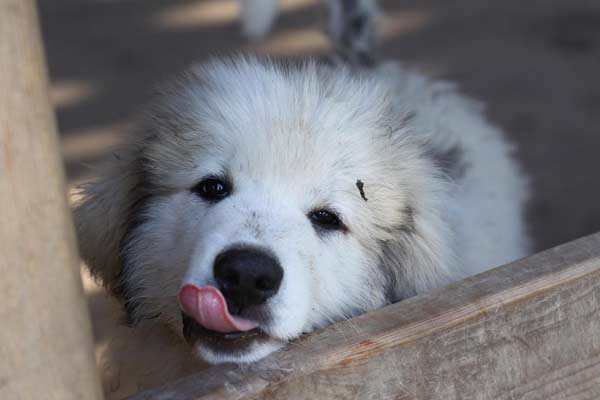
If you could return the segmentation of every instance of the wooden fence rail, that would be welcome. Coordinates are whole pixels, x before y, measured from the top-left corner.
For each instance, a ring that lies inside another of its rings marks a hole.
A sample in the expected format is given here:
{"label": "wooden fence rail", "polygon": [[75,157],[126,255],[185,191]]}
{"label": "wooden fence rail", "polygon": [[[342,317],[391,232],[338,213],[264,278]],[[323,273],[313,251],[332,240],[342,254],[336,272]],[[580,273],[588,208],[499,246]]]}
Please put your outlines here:
{"label": "wooden fence rail", "polygon": [[227,365],[218,366],[160,388],[135,395],[130,400],[269,399],[457,399],[600,400],[600,234],[596,234],[470,278],[447,287],[384,308],[336,325],[300,340],[286,349],[255,365],[246,367]]}
{"label": "wooden fence rail", "polygon": [[102,398],[92,347],[91,326],[79,274],[79,265],[70,213],[67,202],[64,176],[52,109],[49,100],[45,64],[34,0],[0,0],[0,294],[0,400],[33,399],[74,400]]}

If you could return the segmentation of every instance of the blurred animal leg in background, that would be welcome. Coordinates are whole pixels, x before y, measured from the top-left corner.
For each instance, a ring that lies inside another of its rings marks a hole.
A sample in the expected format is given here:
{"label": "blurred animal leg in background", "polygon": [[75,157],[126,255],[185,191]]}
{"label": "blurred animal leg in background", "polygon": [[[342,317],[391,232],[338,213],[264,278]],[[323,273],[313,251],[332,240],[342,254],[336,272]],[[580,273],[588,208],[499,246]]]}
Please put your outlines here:
{"label": "blurred animal leg in background", "polygon": [[375,61],[375,52],[377,47],[379,34],[378,23],[380,11],[375,0],[325,0],[328,13],[327,31],[337,56],[343,61],[353,64],[367,66],[373,65]]}
{"label": "blurred animal leg in background", "polygon": [[[326,30],[338,59],[351,64],[367,66],[373,65],[375,61],[375,52],[378,42],[378,21],[380,13],[376,0],[322,0],[327,13],[327,23]],[[278,0],[240,0],[241,19],[242,29],[245,35],[254,40],[259,40],[265,37],[270,31],[278,10]]]}
{"label": "blurred animal leg in background", "polygon": [[240,0],[240,15],[243,33],[248,37],[254,40],[258,40],[263,38],[270,32],[278,7],[278,0]]}

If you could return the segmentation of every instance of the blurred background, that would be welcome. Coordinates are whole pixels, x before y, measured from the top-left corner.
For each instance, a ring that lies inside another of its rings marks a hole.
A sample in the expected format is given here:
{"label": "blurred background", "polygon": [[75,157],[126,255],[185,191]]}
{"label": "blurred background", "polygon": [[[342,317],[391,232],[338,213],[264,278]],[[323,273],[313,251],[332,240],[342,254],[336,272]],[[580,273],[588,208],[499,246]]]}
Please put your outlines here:
{"label": "blurred background", "polygon": [[[397,59],[437,77],[457,81],[463,92],[485,103],[491,120],[503,129],[516,146],[515,155],[531,179],[532,191],[528,220],[537,251],[600,230],[600,0],[388,0],[379,2],[384,10],[382,57]],[[134,111],[147,97],[153,84],[194,62],[216,55],[242,50],[255,50],[279,55],[320,54],[327,52],[330,43],[322,32],[323,22],[318,0],[282,0],[281,13],[270,36],[263,43],[250,43],[239,33],[237,0],[39,0],[43,30],[50,70],[52,99],[57,112],[69,184],[73,187],[91,175],[90,166],[107,154],[111,147],[126,138]],[[85,282],[91,305],[99,353],[114,324],[114,304],[87,278]]]}

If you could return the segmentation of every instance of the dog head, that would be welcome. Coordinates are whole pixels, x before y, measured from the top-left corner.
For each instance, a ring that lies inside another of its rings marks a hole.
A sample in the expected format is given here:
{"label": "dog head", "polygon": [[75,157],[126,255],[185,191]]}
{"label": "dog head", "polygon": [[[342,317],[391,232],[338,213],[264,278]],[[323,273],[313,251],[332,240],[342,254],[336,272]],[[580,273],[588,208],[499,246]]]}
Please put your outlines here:
{"label": "dog head", "polygon": [[439,215],[440,179],[422,144],[410,136],[410,120],[392,105],[390,90],[371,77],[312,63],[289,65],[247,57],[199,65],[159,92],[156,100],[146,110],[137,140],[117,152],[96,180],[85,187],[83,200],[75,210],[81,252],[93,273],[124,303],[131,324],[143,321],[168,324],[183,335],[201,357],[210,362],[247,362],[257,360],[301,334],[432,287],[447,278],[442,260],[446,258],[445,227]]}

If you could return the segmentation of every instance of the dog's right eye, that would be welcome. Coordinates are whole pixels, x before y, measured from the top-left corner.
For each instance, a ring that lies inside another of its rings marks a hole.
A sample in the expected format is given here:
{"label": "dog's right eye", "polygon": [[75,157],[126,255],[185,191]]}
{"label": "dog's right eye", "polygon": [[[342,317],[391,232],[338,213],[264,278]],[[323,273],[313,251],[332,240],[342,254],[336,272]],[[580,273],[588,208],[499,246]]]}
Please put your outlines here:
{"label": "dog's right eye", "polygon": [[191,191],[205,200],[214,202],[219,201],[223,199],[229,195],[231,191],[231,186],[228,182],[215,178],[206,178],[201,181],[192,188]]}
{"label": "dog's right eye", "polygon": [[310,220],[313,224],[316,227],[327,230],[339,230],[343,231],[347,229],[340,219],[334,212],[324,209],[319,209],[311,212],[308,216]]}

